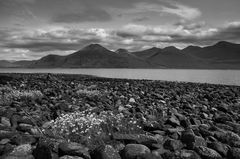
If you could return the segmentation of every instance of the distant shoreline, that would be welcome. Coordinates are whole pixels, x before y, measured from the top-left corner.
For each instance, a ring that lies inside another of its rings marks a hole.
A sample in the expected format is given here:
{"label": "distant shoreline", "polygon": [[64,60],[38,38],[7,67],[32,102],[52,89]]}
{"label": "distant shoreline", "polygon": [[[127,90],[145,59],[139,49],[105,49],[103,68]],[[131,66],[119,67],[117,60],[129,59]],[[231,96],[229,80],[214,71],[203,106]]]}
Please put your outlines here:
{"label": "distant shoreline", "polygon": [[155,79],[147,79],[142,78],[137,79],[129,78],[120,77],[122,78],[114,77],[108,77],[96,75],[86,74],[79,73],[79,74],[70,73],[66,73],[50,72],[52,73],[44,72],[34,72],[36,73],[28,72],[0,72],[0,78],[3,74],[3,76],[8,75],[6,76],[11,76],[14,78],[16,77],[14,76],[19,76],[24,75],[28,76],[29,75],[40,75],[38,76],[45,75],[53,75],[71,77],[84,77],[91,78],[112,80],[125,81],[123,80],[140,81],[155,81],[164,82],[181,83],[198,84],[214,85],[229,86],[234,86],[239,87],[240,85],[240,84],[227,84],[217,83],[201,82],[185,81],[173,80]]}

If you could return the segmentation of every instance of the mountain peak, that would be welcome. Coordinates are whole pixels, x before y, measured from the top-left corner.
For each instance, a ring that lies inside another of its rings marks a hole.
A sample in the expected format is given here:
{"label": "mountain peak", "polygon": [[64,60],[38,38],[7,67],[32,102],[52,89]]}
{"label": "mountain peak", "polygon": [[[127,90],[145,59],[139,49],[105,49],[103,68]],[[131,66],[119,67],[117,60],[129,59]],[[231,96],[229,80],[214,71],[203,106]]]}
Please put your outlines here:
{"label": "mountain peak", "polygon": [[155,47],[153,47],[148,49],[145,51],[157,52],[161,50],[162,49]]}
{"label": "mountain peak", "polygon": [[108,50],[99,44],[91,44],[87,46],[82,49],[83,50]]}
{"label": "mountain peak", "polygon": [[114,52],[119,53],[129,53],[129,51],[125,49],[119,48],[121,49],[119,49]]}
{"label": "mountain peak", "polygon": [[173,46],[169,46],[167,47],[166,47],[162,50],[167,51],[179,51],[179,49]]}
{"label": "mountain peak", "polygon": [[215,46],[225,46],[232,45],[234,44],[226,41],[220,41],[216,43]]}

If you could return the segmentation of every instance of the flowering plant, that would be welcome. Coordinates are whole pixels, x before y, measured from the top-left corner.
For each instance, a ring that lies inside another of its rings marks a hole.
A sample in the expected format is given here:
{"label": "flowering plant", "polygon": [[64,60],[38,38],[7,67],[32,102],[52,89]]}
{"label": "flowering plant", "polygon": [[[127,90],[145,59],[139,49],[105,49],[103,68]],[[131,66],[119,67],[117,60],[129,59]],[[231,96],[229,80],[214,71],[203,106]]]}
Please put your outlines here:
{"label": "flowering plant", "polygon": [[[121,113],[115,114],[111,111],[103,111],[100,113],[95,113],[88,110],[85,111],[66,114],[63,114],[56,119],[57,120],[52,120],[50,123],[50,128],[54,134],[59,135],[67,139],[73,141],[77,139],[73,137],[79,136],[77,137],[83,137],[87,138],[90,143],[92,141],[90,140],[95,140],[96,138],[100,138],[108,136],[109,137],[114,133],[116,132],[121,133],[132,133],[139,132],[141,129],[140,123],[134,118],[126,117]],[[77,142],[79,141],[74,141]]]}

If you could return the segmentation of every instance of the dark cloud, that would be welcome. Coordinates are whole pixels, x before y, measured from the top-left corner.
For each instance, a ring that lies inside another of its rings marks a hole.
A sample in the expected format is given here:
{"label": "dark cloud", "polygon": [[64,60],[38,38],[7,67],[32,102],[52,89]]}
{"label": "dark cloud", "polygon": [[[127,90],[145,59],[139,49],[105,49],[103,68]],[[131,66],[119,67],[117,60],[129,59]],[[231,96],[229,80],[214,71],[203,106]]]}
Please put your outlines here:
{"label": "dark cloud", "polygon": [[206,24],[202,23],[193,23],[191,24],[178,26],[177,28],[170,28],[152,27],[140,25],[130,25],[125,28],[121,30],[116,31],[116,35],[120,37],[121,38],[131,38],[135,40],[133,41],[141,41],[147,43],[167,42],[168,43],[181,43],[201,45],[209,45],[215,43],[219,41],[225,41],[240,42],[240,22],[235,22],[227,25],[223,27],[206,29],[202,27]]}
{"label": "dark cloud", "polygon": [[120,31],[116,31],[116,33],[115,34],[120,37],[123,38],[139,38],[140,36],[141,35],[137,35],[135,34],[130,32]]}
{"label": "dark cloud", "polygon": [[206,25],[204,21],[192,23],[190,23],[186,21],[180,21],[178,22],[173,25],[183,27],[183,29],[190,30],[202,29],[202,28]]}
{"label": "dark cloud", "polygon": [[149,20],[149,18],[147,17],[139,17],[132,20],[134,22],[141,22]]}
{"label": "dark cloud", "polygon": [[223,39],[230,40],[240,40],[240,22],[235,22],[228,25],[228,26],[220,30],[215,36],[216,39],[221,40],[225,40]]}
{"label": "dark cloud", "polygon": [[76,42],[71,43],[69,42],[35,42],[17,43],[7,43],[4,47],[11,48],[26,49],[31,51],[33,52],[37,52],[54,51],[64,51],[73,50],[77,50],[88,44],[93,43],[98,43],[102,42],[98,39],[97,39],[91,38],[93,39],[83,39]]}
{"label": "dark cloud", "polygon": [[103,10],[94,8],[96,9],[93,9],[85,10],[75,13],[71,13],[61,14],[54,17],[52,18],[53,22],[62,23],[70,23],[83,22],[87,22],[106,21],[110,21],[112,19],[111,15],[107,12]]}

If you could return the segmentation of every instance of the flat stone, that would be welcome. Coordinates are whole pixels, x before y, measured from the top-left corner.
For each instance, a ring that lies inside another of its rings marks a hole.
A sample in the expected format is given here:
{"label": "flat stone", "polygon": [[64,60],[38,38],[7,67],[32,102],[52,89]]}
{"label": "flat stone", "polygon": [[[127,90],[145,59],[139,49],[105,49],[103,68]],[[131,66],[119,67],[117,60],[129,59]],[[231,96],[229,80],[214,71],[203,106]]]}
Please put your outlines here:
{"label": "flat stone", "polygon": [[10,139],[3,139],[0,141],[0,145],[4,145],[10,142]]}
{"label": "flat stone", "polygon": [[201,159],[201,158],[195,151],[191,150],[182,150],[181,149],[180,154],[181,159]]}
{"label": "flat stone", "polygon": [[70,156],[66,155],[59,158],[60,159],[84,159],[82,157],[76,156]]}
{"label": "flat stone", "polygon": [[63,142],[65,143],[60,143],[59,146],[59,154],[60,156],[67,155],[76,156],[83,157],[85,159],[91,159],[90,155],[88,151],[88,148],[87,148],[81,144],[73,142]]}

